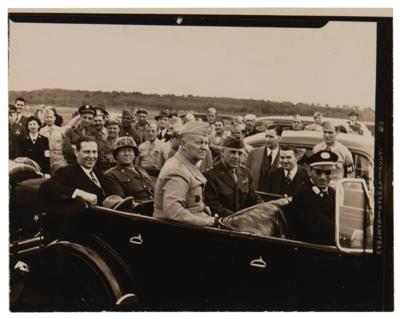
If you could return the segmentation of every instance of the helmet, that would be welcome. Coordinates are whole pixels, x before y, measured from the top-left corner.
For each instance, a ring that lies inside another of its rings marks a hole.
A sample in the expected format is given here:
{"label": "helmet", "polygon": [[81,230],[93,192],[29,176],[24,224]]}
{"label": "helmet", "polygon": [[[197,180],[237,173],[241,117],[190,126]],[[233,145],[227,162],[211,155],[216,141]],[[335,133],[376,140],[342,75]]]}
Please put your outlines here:
{"label": "helmet", "polygon": [[125,136],[124,137],[120,137],[114,142],[113,149],[113,154],[114,158],[116,157],[118,150],[124,147],[131,147],[134,151],[136,157],[138,154],[138,150],[137,146],[135,142],[131,137]]}

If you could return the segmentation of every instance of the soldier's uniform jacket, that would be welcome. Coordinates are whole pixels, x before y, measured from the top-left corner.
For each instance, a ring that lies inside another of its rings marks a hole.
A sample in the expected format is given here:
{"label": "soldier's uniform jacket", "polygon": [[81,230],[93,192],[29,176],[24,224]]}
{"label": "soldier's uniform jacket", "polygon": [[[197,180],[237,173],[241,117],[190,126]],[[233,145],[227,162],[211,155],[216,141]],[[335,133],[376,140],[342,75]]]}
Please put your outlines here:
{"label": "soldier's uniform jacket", "polygon": [[241,165],[236,169],[237,183],[235,183],[228,168],[220,161],[211,169],[205,172],[204,175],[207,180],[205,191],[205,196],[206,204],[210,206],[212,212],[217,214],[222,217],[227,216],[237,211],[263,202],[259,195],[255,191],[251,175],[248,169]]}
{"label": "soldier's uniform jacket", "polygon": [[[332,180],[335,181],[341,178],[350,176],[354,169],[354,164],[352,155],[348,148],[339,142],[335,141],[334,145],[330,146],[329,149],[339,157],[336,163],[336,167],[333,171]],[[322,142],[316,145],[315,145],[312,152],[313,154],[323,150],[327,150],[329,146],[324,142]]]}
{"label": "soldier's uniform jacket", "polygon": [[347,123],[349,126],[351,130],[351,133],[356,134],[363,135],[363,131],[360,123],[356,121],[355,122],[351,121],[347,121]]}
{"label": "soldier's uniform jacket", "polygon": [[19,122],[15,122],[10,126],[9,127],[9,159],[13,159],[17,157],[19,153],[19,148],[21,141],[25,136],[25,127]]}
{"label": "soldier's uniform jacket", "polygon": [[144,142],[146,138],[146,129],[148,125],[147,121],[144,125],[139,125],[139,123],[136,123],[132,125],[133,128],[136,132],[139,137],[139,142],[136,144],[138,145]]}
{"label": "soldier's uniform jacket", "polygon": [[123,197],[133,196],[135,200],[148,200],[153,199],[154,191],[154,186],[150,177],[145,170],[139,167],[135,167],[135,170],[128,168],[122,168],[117,166],[108,170],[105,175],[115,181],[120,187],[125,196]]}
{"label": "soldier's uniform jacket", "polygon": [[292,229],[296,238],[295,239],[314,243],[334,245],[335,221],[335,190],[329,186],[326,194],[310,181],[309,179],[295,194],[291,203],[283,209],[287,218],[288,224]]}
{"label": "soldier's uniform jacket", "polygon": [[116,165],[116,161],[113,156],[113,146],[116,139],[113,139],[108,136],[105,140],[98,140],[98,153],[99,151],[98,160],[98,167],[102,170],[104,171],[113,167]]}
{"label": "soldier's uniform jacket", "polygon": [[97,132],[95,128],[91,127],[86,128],[84,129],[80,126],[76,128],[71,128],[66,131],[63,141],[62,149],[64,157],[68,164],[72,165],[76,163],[76,159],[74,151],[72,145],[76,145],[78,140],[81,136],[89,136],[94,137],[97,141]]}
{"label": "soldier's uniform jacket", "polygon": [[152,143],[148,140],[143,143],[139,145],[139,162],[140,166],[144,168],[150,175],[154,176],[158,176],[159,170],[159,166],[161,150],[163,142],[156,138]]}
{"label": "soldier's uniform jacket", "polygon": [[206,179],[195,165],[193,164],[178,151],[173,157],[168,160],[162,168],[155,187],[154,206],[154,217],[184,222],[196,225],[205,226],[209,224],[211,218],[205,211],[205,205],[203,199],[203,189],[206,183]]}

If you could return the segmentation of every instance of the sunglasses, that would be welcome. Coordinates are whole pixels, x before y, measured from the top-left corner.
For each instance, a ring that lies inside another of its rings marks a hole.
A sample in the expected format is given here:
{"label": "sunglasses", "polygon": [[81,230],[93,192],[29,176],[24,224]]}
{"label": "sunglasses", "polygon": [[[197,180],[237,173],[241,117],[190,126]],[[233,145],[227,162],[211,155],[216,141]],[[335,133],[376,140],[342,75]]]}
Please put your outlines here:
{"label": "sunglasses", "polygon": [[316,174],[319,175],[325,174],[325,175],[329,176],[333,173],[329,170],[324,170],[318,169],[314,169]]}

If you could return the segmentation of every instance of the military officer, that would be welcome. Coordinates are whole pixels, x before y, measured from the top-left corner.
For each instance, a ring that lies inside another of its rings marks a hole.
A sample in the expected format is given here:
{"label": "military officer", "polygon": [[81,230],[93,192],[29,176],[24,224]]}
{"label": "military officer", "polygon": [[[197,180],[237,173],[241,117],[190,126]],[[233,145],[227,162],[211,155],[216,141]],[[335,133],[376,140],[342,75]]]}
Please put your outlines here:
{"label": "military officer", "polygon": [[358,113],[353,110],[348,114],[349,120],[348,122],[347,122],[350,128],[351,132],[351,133],[361,135],[363,135],[363,131],[361,125],[357,120],[358,116]]}
{"label": "military officer", "polygon": [[113,155],[113,150],[114,144],[119,137],[120,127],[120,122],[114,119],[110,119],[105,122],[105,127],[107,130],[107,137],[104,141],[103,139],[98,140],[99,151],[98,164],[99,168],[104,171],[116,165],[116,162]]}
{"label": "military officer", "polygon": [[135,167],[134,162],[135,158],[138,154],[138,149],[133,139],[125,136],[126,137],[121,137],[116,140],[113,146],[113,155],[117,164],[114,168],[109,169],[106,173],[106,175],[117,183],[120,187],[124,197],[133,196],[136,201],[148,200],[153,199],[154,187],[151,178],[143,168],[139,167]]}
{"label": "military officer", "polygon": [[68,164],[75,164],[76,162],[75,152],[76,148],[76,144],[79,138],[83,136],[89,136],[93,137],[97,140],[97,134],[96,130],[93,126],[93,120],[96,114],[94,107],[86,104],[81,106],[78,111],[80,116],[80,123],[78,127],[74,128],[69,128],[66,132],[63,141],[62,149],[64,157]]}
{"label": "military officer", "polygon": [[132,138],[134,138],[133,139],[137,145],[140,144],[140,137],[134,128],[133,116],[131,112],[128,110],[122,110],[121,126],[119,134],[119,136],[128,136]]}
{"label": "military officer", "polygon": [[133,125],[132,127],[134,128],[139,137],[139,144],[144,142],[146,138],[146,128],[148,125],[149,124],[147,120],[148,112],[144,109],[139,109],[137,112],[137,114],[138,122],[134,124]]}
{"label": "military officer", "polygon": [[155,189],[154,206],[154,217],[178,221],[201,226],[213,226],[216,222],[216,218],[212,217],[209,208],[205,206],[203,199],[203,189],[206,183],[206,179],[199,170],[196,164],[206,157],[208,146],[208,124],[196,121],[189,121],[183,128],[179,139],[180,143],[178,152],[164,164],[157,181]]}
{"label": "military officer", "polygon": [[291,203],[283,209],[288,220],[288,223],[294,233],[295,239],[320,244],[334,245],[335,219],[335,190],[328,186],[338,157],[334,152],[323,150],[312,155],[307,159],[309,180],[305,182],[301,188],[296,192]]}
{"label": "military officer", "polygon": [[227,136],[223,142],[221,153],[221,160],[212,169],[205,172],[204,175],[207,180],[205,191],[205,200],[207,205],[209,205],[213,213],[218,214],[218,216],[225,217],[237,211],[263,202],[259,195],[255,191],[251,175],[248,169],[239,163],[244,150],[244,145],[241,139],[231,136]]}

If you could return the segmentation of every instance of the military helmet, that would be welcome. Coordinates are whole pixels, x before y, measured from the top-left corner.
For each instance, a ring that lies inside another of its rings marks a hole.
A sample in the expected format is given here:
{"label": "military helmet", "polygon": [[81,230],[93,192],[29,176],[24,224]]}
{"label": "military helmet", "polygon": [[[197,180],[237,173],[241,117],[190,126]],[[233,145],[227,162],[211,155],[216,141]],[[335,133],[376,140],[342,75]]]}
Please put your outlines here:
{"label": "military helmet", "polygon": [[114,142],[113,147],[113,157],[116,158],[117,154],[119,149],[126,147],[129,147],[133,149],[136,157],[137,155],[138,157],[138,150],[137,146],[135,142],[131,137],[127,136],[122,136],[124,137],[120,137]]}

